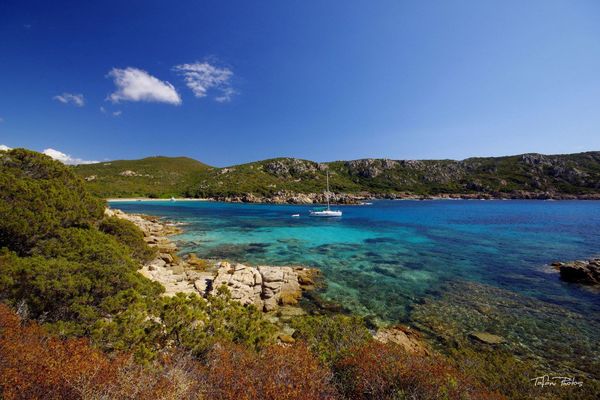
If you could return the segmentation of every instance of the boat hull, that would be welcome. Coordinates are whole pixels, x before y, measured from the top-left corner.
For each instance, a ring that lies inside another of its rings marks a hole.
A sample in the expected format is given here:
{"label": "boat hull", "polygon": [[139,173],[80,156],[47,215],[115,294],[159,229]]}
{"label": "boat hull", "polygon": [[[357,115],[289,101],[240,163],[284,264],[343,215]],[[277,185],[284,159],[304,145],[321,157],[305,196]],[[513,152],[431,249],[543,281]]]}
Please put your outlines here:
{"label": "boat hull", "polygon": [[341,217],[342,215],[342,211],[336,210],[325,210],[321,211],[310,211],[310,216],[317,217]]}

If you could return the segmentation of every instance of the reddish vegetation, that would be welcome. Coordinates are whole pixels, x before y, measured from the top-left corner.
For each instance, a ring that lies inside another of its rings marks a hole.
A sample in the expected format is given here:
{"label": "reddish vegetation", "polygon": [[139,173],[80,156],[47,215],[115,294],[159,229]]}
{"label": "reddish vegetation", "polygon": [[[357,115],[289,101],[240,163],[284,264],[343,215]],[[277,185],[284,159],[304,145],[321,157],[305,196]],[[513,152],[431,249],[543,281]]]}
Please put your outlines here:
{"label": "reddish vegetation", "polygon": [[115,379],[116,371],[123,362],[120,358],[111,361],[101,352],[90,347],[85,340],[80,339],[62,340],[47,336],[43,329],[36,324],[22,324],[20,318],[5,306],[0,304],[0,385],[4,399],[67,399],[80,397],[80,391],[87,387],[91,388],[101,386]]}
{"label": "reddish vegetation", "polygon": [[357,348],[333,367],[335,375],[316,358],[304,344],[298,343],[292,346],[272,346],[258,353],[237,345],[217,345],[202,362],[184,354],[172,353],[149,365],[143,366],[135,363],[126,355],[109,356],[94,348],[84,339],[59,339],[51,336],[36,323],[26,323],[8,308],[0,303],[0,397],[6,400],[23,399],[202,399],[247,400],[262,399],[301,400],[346,398],[351,399],[395,399],[403,396],[414,399],[497,399],[502,397],[487,392],[476,382],[460,373],[440,357],[408,355],[401,347],[371,341]]}
{"label": "reddish vegetation", "polygon": [[260,355],[246,350],[238,346],[219,347],[213,351],[208,362],[207,375],[207,398],[239,400],[246,399],[284,400],[299,399],[335,399],[335,391],[330,383],[332,376],[328,369],[324,368],[302,343],[291,347],[273,346],[263,351]]}
{"label": "reddish vegetation", "polygon": [[99,398],[122,399],[191,399],[208,398],[231,399],[333,399],[335,392],[330,382],[330,372],[321,366],[309,350],[301,344],[290,347],[273,346],[259,354],[236,345],[217,346],[207,357],[207,363],[202,363],[186,355],[174,354],[148,366],[137,365],[124,355],[110,357],[92,347],[83,339],[72,339],[62,340],[48,335],[43,328],[35,323],[25,323],[7,307],[0,303],[0,397],[6,400],[21,399],[66,399]]}
{"label": "reddish vegetation", "polygon": [[[482,386],[450,366],[443,358],[436,356],[417,356],[409,354],[400,346],[372,341],[351,352],[352,355],[339,362],[335,367],[338,376],[346,398],[355,399],[393,399],[397,398],[422,399],[502,399],[502,396],[487,392]],[[398,396],[401,392],[405,397]]]}

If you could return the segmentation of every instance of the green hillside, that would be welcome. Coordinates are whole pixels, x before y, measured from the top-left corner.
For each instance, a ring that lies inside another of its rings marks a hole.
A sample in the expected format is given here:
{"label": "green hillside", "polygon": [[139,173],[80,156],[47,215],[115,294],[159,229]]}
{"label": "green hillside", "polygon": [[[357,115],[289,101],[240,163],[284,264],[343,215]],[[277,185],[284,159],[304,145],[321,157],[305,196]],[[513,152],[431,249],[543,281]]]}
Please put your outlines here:
{"label": "green hillside", "polygon": [[574,195],[600,194],[600,151],[566,155],[527,154],[503,157],[471,158],[460,161],[448,160],[408,160],[366,159],[323,163],[291,158],[279,158],[260,161],[223,168],[213,168],[199,162],[186,158],[155,157],[131,161],[118,161],[78,166],[74,170],[86,179],[89,189],[95,193],[107,197],[150,196],[224,197],[244,195],[250,193],[257,196],[268,197],[283,193],[317,193],[323,191],[327,170],[331,177],[331,191],[339,193],[368,193],[378,195],[409,193],[420,195],[463,194],[516,195],[523,192]]}
{"label": "green hillside", "polygon": [[88,190],[102,197],[162,197],[179,196],[188,188],[193,186],[199,176],[212,168],[198,161],[185,157],[165,157],[159,156],[135,160],[120,160],[91,164],[74,166],[75,172],[85,180]]}

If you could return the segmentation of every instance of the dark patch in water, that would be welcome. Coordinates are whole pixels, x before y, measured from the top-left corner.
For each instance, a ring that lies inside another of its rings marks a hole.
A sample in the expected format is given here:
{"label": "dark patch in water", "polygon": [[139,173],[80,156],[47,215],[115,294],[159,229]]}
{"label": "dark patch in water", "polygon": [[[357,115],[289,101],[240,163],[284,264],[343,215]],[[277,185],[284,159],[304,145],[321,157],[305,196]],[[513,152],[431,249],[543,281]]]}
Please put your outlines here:
{"label": "dark patch in water", "polygon": [[397,240],[393,238],[383,237],[379,238],[372,238],[364,239],[364,243],[370,244],[385,243],[392,243],[397,242]]}
{"label": "dark patch in water", "polygon": [[375,266],[374,268],[373,266],[373,271],[379,274],[390,277],[394,277],[396,276],[393,272],[381,267],[377,266]]}

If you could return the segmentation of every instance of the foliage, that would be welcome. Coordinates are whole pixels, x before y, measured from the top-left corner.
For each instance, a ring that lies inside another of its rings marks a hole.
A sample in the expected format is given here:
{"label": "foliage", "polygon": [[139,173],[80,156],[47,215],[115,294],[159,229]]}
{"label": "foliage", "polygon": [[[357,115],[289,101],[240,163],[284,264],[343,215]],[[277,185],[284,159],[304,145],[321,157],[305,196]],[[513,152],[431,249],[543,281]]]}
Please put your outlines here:
{"label": "foliage", "polygon": [[332,373],[320,365],[302,343],[291,347],[271,346],[258,353],[239,345],[224,343],[214,347],[203,362],[178,351],[168,353],[147,365],[134,364],[124,352],[110,357],[91,347],[85,339],[59,339],[50,335],[36,323],[26,323],[5,306],[0,304],[0,397],[7,400],[28,399],[197,399],[204,398],[261,400],[266,399],[298,400],[303,399],[334,399],[335,391],[330,382]]}
{"label": "foliage", "polygon": [[0,381],[1,397],[7,400],[16,399],[73,399],[82,397],[79,388],[98,389],[115,379],[118,366],[124,361],[120,358],[110,360],[100,351],[90,347],[85,339],[73,339],[65,341],[47,335],[43,329],[36,324],[25,324],[5,306],[0,303]]}
{"label": "foliage", "polygon": [[143,233],[132,222],[116,217],[107,217],[102,220],[98,227],[100,231],[112,235],[121,243],[131,250],[131,257],[139,262],[143,263],[151,260],[156,256],[156,251],[148,246],[144,240]]}
{"label": "foliage", "polygon": [[[93,324],[109,312],[120,312],[130,306],[130,302],[121,300],[123,292],[132,291],[155,297],[162,290],[160,286],[147,280],[136,272],[132,264],[126,263],[111,267],[99,262],[76,262],[63,257],[47,259],[39,256],[22,258],[13,253],[5,251],[0,254],[0,296],[13,304],[24,304],[32,318],[42,318],[46,322],[56,324],[56,329],[64,334],[74,334],[78,335],[89,334]],[[99,247],[104,242],[98,242]]]}
{"label": "foliage", "polygon": [[438,356],[408,354],[402,347],[394,344],[383,344],[376,341],[371,341],[361,347],[353,349],[350,355],[336,363],[334,368],[338,387],[345,397],[351,399],[379,400],[394,399],[421,399],[425,400],[438,399],[503,399],[501,395],[486,391],[477,381],[462,374],[454,368],[444,359]]}
{"label": "foliage", "polygon": [[365,343],[373,339],[368,330],[363,319],[355,316],[335,315],[333,316],[307,316],[295,318],[291,324],[296,331],[293,336],[307,342],[313,352],[318,355],[323,362],[330,364],[335,362],[341,358],[347,356],[352,349]]}
{"label": "foliage", "polygon": [[37,241],[47,237],[59,228],[80,227],[84,228],[89,227],[103,215],[104,202],[90,195],[84,187],[83,182],[67,167],[45,155],[22,149],[0,152],[0,247],[7,247],[22,255],[27,253]]}
{"label": "foliage", "polygon": [[303,343],[298,343],[292,346],[286,347],[276,345],[267,348],[259,354],[249,351],[243,347],[228,345],[215,347],[207,358],[206,371],[206,398],[228,400],[248,400],[252,399],[277,400],[293,400],[332,399],[337,398],[335,389],[331,383],[331,372],[320,364]]}
{"label": "foliage", "polygon": [[86,185],[91,192],[103,197],[134,197],[167,198],[181,195],[186,188],[195,185],[197,176],[212,168],[193,159],[182,157],[149,157],[139,160],[119,160],[94,164],[80,165],[73,167],[75,173],[86,179]]}
{"label": "foliage", "polygon": [[480,346],[474,347],[466,345],[460,345],[449,352],[449,359],[466,375],[477,377],[488,389],[496,391],[511,399],[520,400],[533,399],[537,398],[574,400],[581,399],[595,399],[600,390],[600,381],[573,376],[583,383],[581,387],[570,386],[544,387],[534,386],[532,379],[548,374],[546,370],[542,370],[531,361],[519,359],[507,351],[500,349],[490,349]]}
{"label": "foliage", "polygon": [[[576,154],[543,156],[536,153],[505,157],[473,158],[460,161],[444,160],[401,161],[378,159],[317,163],[312,161],[288,158],[271,159],[223,168],[212,168],[189,159],[159,157],[79,166],[74,169],[81,177],[96,176],[86,184],[96,194],[107,197],[151,196],[166,198],[171,196],[208,197],[242,196],[249,193],[261,196],[271,196],[278,192],[285,191],[299,193],[320,193],[324,190],[326,171],[331,173],[331,189],[335,192],[358,193],[367,192],[379,195],[410,193],[422,195],[484,193],[494,195],[502,194],[513,195],[517,191],[541,193],[548,191],[567,194],[599,193],[600,167],[600,151]],[[122,176],[127,169],[139,172],[141,176]]]}

